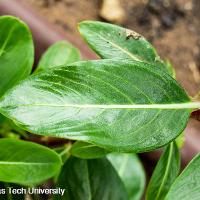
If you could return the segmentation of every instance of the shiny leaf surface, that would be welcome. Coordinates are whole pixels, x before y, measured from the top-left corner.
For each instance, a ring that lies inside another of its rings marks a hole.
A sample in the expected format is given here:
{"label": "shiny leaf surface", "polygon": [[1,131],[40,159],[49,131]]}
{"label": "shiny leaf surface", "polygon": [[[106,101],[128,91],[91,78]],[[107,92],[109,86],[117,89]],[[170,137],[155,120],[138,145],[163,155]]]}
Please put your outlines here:
{"label": "shiny leaf surface", "polygon": [[185,92],[181,87],[171,76],[155,67],[146,63],[108,60],[100,61],[86,61],[72,64],[69,66],[57,68],[48,72],[43,72],[30,77],[14,88],[0,100],[0,112],[6,116],[12,119],[23,128],[37,134],[53,136],[85,141],[112,151],[135,152],[142,152],[152,150],[160,147],[168,143],[175,138],[182,132],[186,125],[192,108],[199,107],[199,103],[191,103],[189,98]]}
{"label": "shiny leaf surface", "polygon": [[165,71],[169,71],[166,67],[164,62],[160,59],[154,48],[144,37],[137,33],[131,30],[115,25],[107,23],[100,22],[94,21],[84,21],[79,24],[79,30],[81,34],[86,41],[89,45],[101,58],[105,58],[112,59],[114,58],[119,59],[126,59],[139,61],[143,61],[156,64],[156,66]]}

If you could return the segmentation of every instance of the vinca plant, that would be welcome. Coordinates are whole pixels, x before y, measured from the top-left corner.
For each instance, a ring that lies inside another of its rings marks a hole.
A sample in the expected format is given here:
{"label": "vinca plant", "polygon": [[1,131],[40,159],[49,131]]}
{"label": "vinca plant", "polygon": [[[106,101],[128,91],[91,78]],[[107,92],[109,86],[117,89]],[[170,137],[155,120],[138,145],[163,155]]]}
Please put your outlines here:
{"label": "vinca plant", "polygon": [[[34,46],[30,30],[25,23],[12,16],[1,16],[0,21],[0,135],[0,199],[24,199],[28,197],[32,199],[38,199],[45,194],[51,199],[82,200],[137,200],[141,199],[152,200],[189,200],[200,199],[200,154],[196,156],[180,174],[180,148],[184,136],[183,132],[186,126],[191,113],[200,108],[200,102],[193,102],[187,93],[175,79],[175,73],[170,63],[161,60],[153,46],[142,36],[135,32],[112,24],[92,21],[81,22],[78,26],[81,35],[90,47],[101,59],[81,61],[80,51],[66,41],[61,41],[51,46],[42,56],[37,66],[33,70],[34,52]],[[158,162],[148,185],[145,182],[145,173],[137,153],[151,151],[162,148],[163,152]],[[34,188],[36,192],[31,192]]]}

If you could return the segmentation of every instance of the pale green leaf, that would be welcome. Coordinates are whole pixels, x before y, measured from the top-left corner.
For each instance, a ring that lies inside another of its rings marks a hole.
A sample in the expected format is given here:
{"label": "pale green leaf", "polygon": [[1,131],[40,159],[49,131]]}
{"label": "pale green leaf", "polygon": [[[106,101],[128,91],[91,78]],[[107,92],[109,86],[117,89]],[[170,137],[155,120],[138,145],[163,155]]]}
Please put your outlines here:
{"label": "pale green leaf", "polygon": [[56,67],[62,65],[69,64],[80,60],[80,54],[79,50],[72,45],[66,41],[59,41],[48,48],[46,52],[45,52],[40,60],[37,68],[36,71],[46,70],[50,68]]}
{"label": "pale green leaf", "polygon": [[112,153],[107,156],[110,161],[115,168],[123,182],[128,193],[129,199],[130,200],[140,200],[142,196],[145,186],[145,173],[142,165],[137,155],[138,154],[126,154]]}

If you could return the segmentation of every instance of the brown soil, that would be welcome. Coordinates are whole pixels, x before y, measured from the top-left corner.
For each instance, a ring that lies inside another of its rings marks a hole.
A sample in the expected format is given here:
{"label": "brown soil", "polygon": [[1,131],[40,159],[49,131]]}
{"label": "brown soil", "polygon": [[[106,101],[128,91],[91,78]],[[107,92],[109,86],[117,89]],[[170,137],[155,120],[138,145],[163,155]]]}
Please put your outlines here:
{"label": "brown soil", "polygon": [[[181,82],[184,88],[194,97],[200,89],[200,76],[199,72],[200,66],[200,28],[199,24],[200,18],[200,0],[131,0],[121,0],[121,4],[126,12],[126,19],[122,25],[136,31],[145,36],[148,40],[152,42],[163,59],[169,59],[175,67],[177,75],[177,79]],[[70,0],[23,0],[24,2],[29,4],[36,9],[51,22],[55,24],[59,27],[72,34],[79,40],[81,39],[76,27],[78,22],[88,19],[93,20],[103,20],[99,17],[99,13],[101,2],[100,0],[76,0],[78,1]]]}

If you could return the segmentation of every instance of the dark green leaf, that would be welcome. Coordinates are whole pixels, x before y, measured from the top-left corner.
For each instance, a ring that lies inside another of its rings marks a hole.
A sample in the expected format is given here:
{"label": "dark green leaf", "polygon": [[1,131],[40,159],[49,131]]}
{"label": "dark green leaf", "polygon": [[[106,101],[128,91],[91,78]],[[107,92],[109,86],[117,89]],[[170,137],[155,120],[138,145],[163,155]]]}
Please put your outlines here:
{"label": "dark green leaf", "polygon": [[129,199],[130,200],[140,200],[142,196],[145,186],[145,175],[144,170],[140,161],[137,155],[135,154],[126,154],[112,153],[107,156],[113,165],[124,183],[126,189],[128,193]]}
{"label": "dark green leaf", "polygon": [[200,107],[199,103],[192,103],[186,93],[176,81],[166,73],[151,65],[139,62],[132,62],[108,60],[102,60],[100,61],[86,61],[72,64],[69,66],[57,68],[48,72],[42,72],[28,78],[10,91],[0,101],[0,112],[6,116],[14,120],[23,128],[37,134],[60,137],[85,141],[96,145],[111,151],[136,152],[142,152],[158,148],[168,143],[175,138],[182,132],[186,125],[192,108]]}
{"label": "dark green leaf", "polygon": [[34,58],[34,50],[32,38],[30,31],[24,23],[18,19],[10,16],[4,16],[0,18],[0,73],[0,96],[2,96],[8,89],[12,87],[20,80],[26,77],[30,74]]}
{"label": "dark green leaf", "polygon": [[22,187],[22,186],[14,184],[8,183],[10,184],[6,183],[0,182],[0,200],[23,200],[25,199],[25,195],[23,194],[15,194],[9,193],[9,188],[17,189],[21,189]]}
{"label": "dark green leaf", "polygon": [[198,154],[188,165],[175,181],[171,187],[165,199],[166,200],[199,200],[200,194],[200,154]]}
{"label": "dark green leaf", "polygon": [[102,158],[91,160],[79,159],[72,156],[66,163],[63,167],[63,169],[58,180],[57,187],[66,188],[64,196],[55,196],[55,199],[72,200],[72,199],[77,200],[95,199],[96,200],[127,200],[128,198],[124,186],[116,172],[110,163],[106,158]]}
{"label": "dark green leaf", "polygon": [[171,142],[168,146],[158,162],[154,171],[147,189],[146,200],[163,200],[168,192],[170,187],[178,175],[180,167],[180,157],[178,148],[175,142]]}
{"label": "dark green leaf", "polygon": [[139,61],[143,61],[151,63],[154,63],[163,70],[167,71],[164,62],[160,59],[153,46],[142,36],[135,32],[131,30],[120,27],[116,25],[101,22],[93,21],[84,21],[79,24],[79,30],[81,34],[86,41],[93,50],[102,58],[106,58],[111,59],[115,58],[120,59],[127,59]]}
{"label": "dark green leaf", "polygon": [[92,159],[102,157],[109,153],[110,152],[93,144],[88,143],[80,141],[78,141],[74,143],[70,151],[71,154],[76,157],[84,159]]}
{"label": "dark green leaf", "polygon": [[55,67],[56,66],[72,63],[80,60],[80,54],[79,50],[74,47],[69,43],[66,41],[59,41],[51,46],[44,54],[41,59],[38,65],[37,70],[38,71],[44,70]]}
{"label": "dark green leaf", "polygon": [[17,183],[25,185],[37,184],[55,175],[60,169],[61,165],[61,161],[59,156],[53,151],[45,147],[31,142],[27,142],[13,139],[0,139],[0,181],[6,182]]}

